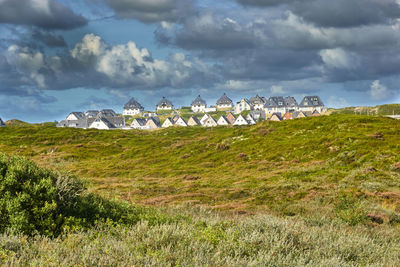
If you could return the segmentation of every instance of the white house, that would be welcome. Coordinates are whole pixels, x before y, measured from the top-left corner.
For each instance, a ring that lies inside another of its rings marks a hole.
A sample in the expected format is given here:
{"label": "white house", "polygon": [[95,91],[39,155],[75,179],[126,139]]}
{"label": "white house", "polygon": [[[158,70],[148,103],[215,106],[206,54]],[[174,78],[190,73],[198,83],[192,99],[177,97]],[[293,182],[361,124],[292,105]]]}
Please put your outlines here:
{"label": "white house", "polygon": [[209,106],[211,107],[206,107],[205,110],[206,113],[212,112],[216,112],[217,110],[218,109],[214,106]]}
{"label": "white house", "polygon": [[187,127],[188,125],[186,121],[181,117],[177,118],[177,119],[175,123],[176,126]]}
{"label": "white house", "polygon": [[68,121],[72,121],[81,120],[85,118],[86,117],[84,113],[82,112],[72,112],[67,116],[66,120]]}
{"label": "white house", "polygon": [[217,110],[229,110],[233,108],[233,103],[231,99],[224,93],[221,97],[217,100],[216,105]]}
{"label": "white house", "polygon": [[204,122],[203,127],[214,127],[218,126],[217,121],[211,116],[209,116]]}
{"label": "white house", "polygon": [[299,110],[305,112],[312,112],[315,110],[316,110],[320,113],[322,113],[326,111],[326,108],[321,100],[318,96],[305,96],[299,106]]}
{"label": "white house", "polygon": [[287,108],[285,104],[285,99],[281,96],[277,96],[279,97],[270,97],[266,102],[264,106],[264,110],[266,114],[267,115],[271,115],[275,113],[280,113],[284,114],[289,108]]}
{"label": "white house", "polygon": [[197,126],[201,125],[201,123],[198,119],[197,117],[193,116],[189,118],[188,123],[187,121],[188,126]]}
{"label": "white house", "polygon": [[143,118],[135,118],[132,122],[130,126],[132,127],[130,128],[137,129],[141,129],[139,130],[145,129],[145,127],[147,120]]}
{"label": "white house", "polygon": [[206,103],[198,94],[198,97],[192,102],[191,106],[191,110],[196,113],[204,113],[206,109]]}
{"label": "white house", "polygon": [[244,111],[249,111],[253,110],[253,106],[251,105],[247,99],[244,98],[240,100],[242,101],[237,102],[236,106],[235,107],[235,114],[239,114],[243,112]]}
{"label": "white house", "polygon": [[254,110],[262,110],[264,109],[264,105],[266,101],[266,99],[257,95],[255,96],[257,97],[253,97],[249,99],[249,102],[251,106],[252,106]]}
{"label": "white house", "polygon": [[104,130],[115,129],[116,127],[106,119],[101,117],[97,117],[89,126],[89,128],[94,129]]}
{"label": "white house", "polygon": [[233,125],[237,126],[244,125],[249,125],[248,121],[243,117],[244,116],[240,114],[236,119]]}
{"label": "white house", "polygon": [[149,118],[148,117],[145,127],[145,129],[151,130],[156,129],[161,127],[159,121],[153,117]]}
{"label": "white house", "polygon": [[161,127],[163,128],[167,128],[173,126],[174,124],[174,122],[169,116],[163,123]]}
{"label": "white house", "polygon": [[246,118],[246,119],[248,122],[248,124],[253,125],[257,124],[256,123],[256,121],[251,114],[248,114]]}
{"label": "white house", "polygon": [[137,115],[143,112],[144,111],[144,107],[137,101],[133,98],[131,98],[124,106],[124,108],[123,115],[127,115],[132,116]]}
{"label": "white house", "polygon": [[171,102],[164,97],[163,97],[156,106],[156,110],[159,111],[166,111],[173,110],[173,106],[172,102]]}
{"label": "white house", "polygon": [[204,122],[211,116],[207,114],[204,114],[204,115],[200,120],[201,125],[204,125]]}
{"label": "white house", "polygon": [[230,124],[227,118],[223,115],[220,115],[222,116],[218,119],[217,124],[221,126],[225,126],[230,125]]}

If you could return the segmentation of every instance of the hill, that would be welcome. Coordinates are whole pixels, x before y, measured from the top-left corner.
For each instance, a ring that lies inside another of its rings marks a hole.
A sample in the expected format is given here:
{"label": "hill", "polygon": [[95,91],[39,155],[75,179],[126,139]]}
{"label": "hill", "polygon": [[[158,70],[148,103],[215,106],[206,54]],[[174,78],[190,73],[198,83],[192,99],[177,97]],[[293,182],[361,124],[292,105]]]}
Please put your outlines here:
{"label": "hill", "polygon": [[8,126],[25,126],[29,125],[29,123],[16,119],[12,119],[7,121],[4,123]]}
{"label": "hill", "polygon": [[388,104],[384,105],[381,105],[373,107],[347,107],[345,108],[332,110],[333,113],[338,114],[349,114],[370,115],[400,115],[400,104]]}
{"label": "hill", "polygon": [[63,129],[47,126],[35,126],[0,129],[0,151],[29,157],[42,166],[69,170],[89,182],[89,189],[106,196],[113,196],[136,203],[153,206],[167,206],[185,204],[204,206],[233,213],[243,214],[266,213],[280,216],[325,217],[336,218],[353,225],[361,223],[374,223],[397,224],[400,220],[399,214],[400,208],[400,160],[398,141],[400,137],[400,121],[379,117],[342,115],[333,115],[282,122],[266,122],[250,127],[237,128],[221,127],[212,129],[200,128],[170,128],[152,132],[136,131],[110,131]]}

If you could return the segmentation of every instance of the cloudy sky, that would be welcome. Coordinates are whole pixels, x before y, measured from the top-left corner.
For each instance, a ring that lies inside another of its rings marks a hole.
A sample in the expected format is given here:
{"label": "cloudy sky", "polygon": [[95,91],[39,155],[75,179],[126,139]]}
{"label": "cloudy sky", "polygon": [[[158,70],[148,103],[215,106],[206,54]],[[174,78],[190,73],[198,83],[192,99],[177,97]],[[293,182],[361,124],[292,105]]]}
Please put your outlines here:
{"label": "cloudy sky", "polygon": [[167,96],[177,106],[188,105],[198,93],[211,104],[225,91],[234,101],[257,94],[264,96],[291,95],[300,100],[305,95],[320,95],[327,106],[373,105],[400,101],[400,0],[164,0],[0,0],[0,115],[4,120],[16,118],[32,122],[60,120],[70,112],[91,109],[113,108],[119,112],[132,95],[148,109],[152,109],[162,96]]}

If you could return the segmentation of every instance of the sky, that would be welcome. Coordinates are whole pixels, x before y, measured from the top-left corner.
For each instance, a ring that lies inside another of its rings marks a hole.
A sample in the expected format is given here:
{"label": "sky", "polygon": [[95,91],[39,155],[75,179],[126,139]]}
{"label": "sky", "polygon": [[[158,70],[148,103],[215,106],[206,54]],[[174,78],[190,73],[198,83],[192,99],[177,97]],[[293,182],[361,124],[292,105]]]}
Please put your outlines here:
{"label": "sky", "polygon": [[199,93],[211,106],[225,91],[233,101],[254,96],[294,96],[299,101],[306,95],[319,95],[327,107],[366,106],[400,102],[400,0],[145,0],[0,0],[0,117],[4,120],[16,118],[30,122],[63,120],[70,111],[111,108],[122,113],[123,105],[133,96],[148,110],[154,110],[157,102],[165,95],[176,107],[187,106]]}

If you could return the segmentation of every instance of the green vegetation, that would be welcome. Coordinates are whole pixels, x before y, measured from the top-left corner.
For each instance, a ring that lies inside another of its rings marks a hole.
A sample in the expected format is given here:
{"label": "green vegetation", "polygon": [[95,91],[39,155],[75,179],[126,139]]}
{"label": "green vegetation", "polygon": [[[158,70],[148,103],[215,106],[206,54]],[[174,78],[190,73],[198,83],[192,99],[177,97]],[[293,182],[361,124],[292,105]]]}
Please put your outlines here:
{"label": "green vegetation", "polygon": [[386,224],[398,224],[400,207],[400,166],[396,165],[400,160],[399,148],[400,122],[389,118],[362,116],[334,115],[279,122],[264,122],[251,127],[183,128],[172,128],[154,131],[108,131],[69,129],[41,126],[0,128],[0,151],[26,156],[43,166],[70,171],[89,183],[89,191],[144,205],[167,206],[189,203],[193,205],[205,206],[233,213],[267,213],[282,216],[326,216],[339,219],[350,224],[382,222]]}
{"label": "green vegetation", "polygon": [[347,114],[368,115],[400,115],[400,104],[385,104],[387,105],[382,105],[374,107],[349,107],[340,109],[332,110],[333,113],[338,114]]}

